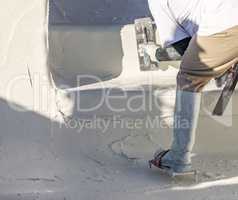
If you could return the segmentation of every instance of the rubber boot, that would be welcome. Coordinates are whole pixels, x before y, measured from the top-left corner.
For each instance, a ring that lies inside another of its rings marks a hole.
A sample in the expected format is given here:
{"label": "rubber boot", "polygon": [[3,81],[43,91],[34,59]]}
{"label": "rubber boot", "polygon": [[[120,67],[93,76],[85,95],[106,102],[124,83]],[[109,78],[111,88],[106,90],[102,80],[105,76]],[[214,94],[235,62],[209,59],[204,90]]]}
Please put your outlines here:
{"label": "rubber boot", "polygon": [[191,170],[191,154],[195,141],[195,134],[198,122],[200,108],[201,100],[201,93],[196,93],[178,90],[176,92],[176,99],[174,119],[173,140],[172,145],[170,150],[162,159],[162,164],[170,167],[173,171],[178,172],[183,172]]}

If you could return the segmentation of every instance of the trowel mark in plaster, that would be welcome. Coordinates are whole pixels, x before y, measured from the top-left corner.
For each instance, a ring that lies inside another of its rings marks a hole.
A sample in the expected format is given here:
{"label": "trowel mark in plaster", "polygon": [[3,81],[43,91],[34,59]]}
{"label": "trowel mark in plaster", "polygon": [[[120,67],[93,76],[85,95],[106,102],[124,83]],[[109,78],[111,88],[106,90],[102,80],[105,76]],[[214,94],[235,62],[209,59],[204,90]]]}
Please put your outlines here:
{"label": "trowel mark in plaster", "polygon": [[8,37],[6,48],[4,53],[3,54],[2,62],[0,63],[0,67],[4,66],[6,62],[8,56],[9,50],[15,34],[16,30],[17,27],[19,23],[23,20],[26,15],[34,9],[37,5],[37,3],[42,3],[37,0],[35,1],[34,1],[32,5],[28,7],[25,11],[24,10],[22,15],[20,15],[20,16],[13,25],[9,35],[9,39]]}
{"label": "trowel mark in plaster", "polygon": [[175,187],[171,189],[174,191],[191,190],[200,190],[209,188],[214,187],[223,186],[223,187],[225,186],[238,185],[238,177],[234,177],[226,179],[225,179],[213,181],[201,183],[196,185],[185,187]]}
{"label": "trowel mark in plaster", "polygon": [[[149,133],[147,133],[142,135],[139,133],[137,134],[131,134],[113,142],[109,145],[110,149],[117,155],[119,155],[129,160],[137,159],[141,159],[143,156],[141,151],[140,153],[141,145],[148,147],[150,147],[150,149],[154,149],[158,148],[158,145],[153,142],[152,137]],[[143,141],[142,144],[138,141]]]}

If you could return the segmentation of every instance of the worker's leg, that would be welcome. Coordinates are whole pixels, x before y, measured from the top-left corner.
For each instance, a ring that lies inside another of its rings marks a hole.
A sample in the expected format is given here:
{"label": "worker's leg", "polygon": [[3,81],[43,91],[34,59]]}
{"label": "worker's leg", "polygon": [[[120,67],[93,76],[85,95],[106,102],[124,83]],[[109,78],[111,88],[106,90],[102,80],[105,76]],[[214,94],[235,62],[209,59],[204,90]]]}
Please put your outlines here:
{"label": "worker's leg", "polygon": [[173,142],[170,151],[162,160],[162,164],[169,165],[172,160],[173,165],[172,168],[176,171],[188,171],[191,167],[191,153],[194,145],[195,139],[195,134],[199,115],[201,99],[201,93],[189,92],[187,91],[177,90],[176,97],[175,113],[174,118]]}
{"label": "worker's leg", "polygon": [[189,170],[191,167],[191,154],[195,140],[195,134],[197,126],[200,108],[201,98],[201,90],[211,79],[221,75],[229,69],[233,64],[237,62],[238,48],[238,44],[233,42],[238,40],[238,27],[235,28],[209,37],[194,37],[191,41],[187,50],[184,55],[180,71],[177,78],[177,89],[174,122],[174,135],[172,145],[170,150],[161,160],[162,165],[168,166],[179,172]]}

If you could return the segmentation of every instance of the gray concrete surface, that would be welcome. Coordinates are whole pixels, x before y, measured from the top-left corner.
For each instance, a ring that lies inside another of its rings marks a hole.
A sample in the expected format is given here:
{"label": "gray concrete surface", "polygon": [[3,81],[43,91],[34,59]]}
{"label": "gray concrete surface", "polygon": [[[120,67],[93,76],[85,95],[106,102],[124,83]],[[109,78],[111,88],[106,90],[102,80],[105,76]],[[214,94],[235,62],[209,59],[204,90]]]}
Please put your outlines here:
{"label": "gray concrete surface", "polygon": [[146,16],[151,16],[148,6],[147,0],[85,0],[50,0],[50,24],[57,24],[80,25],[125,25],[131,23],[133,23],[134,19]]}

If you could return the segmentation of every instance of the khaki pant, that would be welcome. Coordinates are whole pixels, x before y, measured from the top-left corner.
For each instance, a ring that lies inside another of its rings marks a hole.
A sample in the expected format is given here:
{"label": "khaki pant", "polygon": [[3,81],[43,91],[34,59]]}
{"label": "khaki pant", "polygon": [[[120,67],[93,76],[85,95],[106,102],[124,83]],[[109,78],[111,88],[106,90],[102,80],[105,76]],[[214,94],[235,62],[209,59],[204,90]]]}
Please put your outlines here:
{"label": "khaki pant", "polygon": [[178,89],[193,92],[200,92],[207,83],[213,78],[221,76],[235,64],[238,63],[238,25],[225,31],[209,36],[194,36],[191,41],[183,57],[181,65],[180,70],[177,77],[177,85]]}

